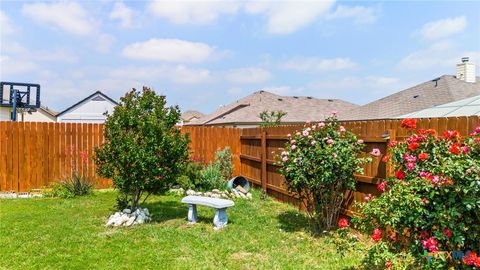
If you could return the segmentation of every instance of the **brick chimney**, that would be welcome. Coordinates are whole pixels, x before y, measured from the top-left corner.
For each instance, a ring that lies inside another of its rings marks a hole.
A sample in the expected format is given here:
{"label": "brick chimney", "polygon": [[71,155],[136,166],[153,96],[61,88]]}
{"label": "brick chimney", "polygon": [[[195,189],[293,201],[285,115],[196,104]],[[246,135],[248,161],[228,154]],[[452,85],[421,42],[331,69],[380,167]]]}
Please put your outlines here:
{"label": "brick chimney", "polygon": [[462,60],[461,58],[462,63],[456,65],[456,78],[465,81],[465,82],[474,83],[476,82],[476,65],[473,63],[469,61],[469,57],[462,57]]}

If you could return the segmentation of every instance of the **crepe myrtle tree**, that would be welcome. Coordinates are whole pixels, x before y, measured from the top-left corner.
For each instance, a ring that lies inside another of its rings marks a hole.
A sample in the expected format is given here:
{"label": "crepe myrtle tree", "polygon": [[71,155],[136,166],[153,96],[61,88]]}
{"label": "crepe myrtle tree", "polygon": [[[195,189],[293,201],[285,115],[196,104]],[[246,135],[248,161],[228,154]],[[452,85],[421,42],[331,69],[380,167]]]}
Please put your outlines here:
{"label": "crepe myrtle tree", "polygon": [[95,161],[98,174],[112,179],[114,185],[120,192],[116,205],[120,209],[129,206],[133,212],[139,205],[140,200],[144,197],[143,203],[150,194],[157,194],[166,191],[180,173],[182,166],[188,159],[188,144],[189,140],[187,135],[182,135],[179,129],[175,127],[180,118],[180,112],[178,106],[166,107],[166,97],[157,95],[152,89],[144,87],[142,91],[132,90],[122,97],[120,103],[108,117],[105,123],[105,142],[101,147],[96,149]]}

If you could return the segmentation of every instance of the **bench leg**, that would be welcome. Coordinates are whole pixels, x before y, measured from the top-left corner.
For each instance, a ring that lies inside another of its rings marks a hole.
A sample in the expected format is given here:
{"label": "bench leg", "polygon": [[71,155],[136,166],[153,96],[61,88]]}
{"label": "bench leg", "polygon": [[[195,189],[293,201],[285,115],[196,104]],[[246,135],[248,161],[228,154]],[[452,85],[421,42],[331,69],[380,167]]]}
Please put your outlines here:
{"label": "bench leg", "polygon": [[213,221],[215,227],[213,228],[217,229],[220,229],[226,226],[228,221],[227,213],[226,212],[226,208],[222,208],[220,209],[216,209],[216,212]]}
{"label": "bench leg", "polygon": [[192,224],[197,223],[198,219],[197,214],[197,209],[195,204],[189,204],[188,215],[188,220],[190,224]]}

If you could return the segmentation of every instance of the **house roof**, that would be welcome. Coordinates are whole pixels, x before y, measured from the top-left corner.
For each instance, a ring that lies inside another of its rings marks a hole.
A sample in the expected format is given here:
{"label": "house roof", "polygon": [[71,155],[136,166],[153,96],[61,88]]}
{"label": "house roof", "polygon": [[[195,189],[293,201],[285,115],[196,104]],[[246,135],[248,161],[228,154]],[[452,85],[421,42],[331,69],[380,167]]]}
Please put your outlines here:
{"label": "house roof", "polygon": [[388,96],[362,106],[356,108],[339,117],[342,120],[357,120],[378,119],[395,118],[413,112],[454,101],[478,95],[480,95],[480,77],[477,77],[476,83],[471,83],[460,80],[451,75],[444,75],[440,77],[420,84]]}
{"label": "house roof", "polygon": [[43,110],[44,111],[48,114],[54,117],[56,117],[58,113],[54,111],[49,108],[42,105],[41,105],[39,109]]}
{"label": "house roof", "polygon": [[420,118],[443,117],[450,117],[467,116],[476,115],[480,116],[480,95],[472,97],[448,103],[436,106],[422,110],[400,116],[399,118]]}
{"label": "house roof", "polygon": [[58,117],[66,113],[77,106],[86,101],[90,99],[96,95],[100,95],[109,101],[116,105],[118,105],[118,103],[114,100],[106,95],[100,91],[97,91],[92,94],[78,102],[69,107],[56,115]]}
{"label": "house roof", "polygon": [[295,123],[299,123],[307,121],[317,121],[322,120],[334,110],[341,114],[358,106],[358,105],[337,99],[320,99],[311,97],[299,96],[281,96],[265,91],[257,91],[252,94],[223,107],[210,114],[188,123],[192,125],[214,125],[247,123],[252,124],[258,124],[262,122],[259,116],[262,111],[283,111],[288,114],[282,118],[282,122]]}
{"label": "house roof", "polygon": [[183,112],[181,116],[181,119],[184,121],[189,121],[193,119],[191,118],[200,118],[206,115],[198,111],[192,110],[188,110],[184,112]]}

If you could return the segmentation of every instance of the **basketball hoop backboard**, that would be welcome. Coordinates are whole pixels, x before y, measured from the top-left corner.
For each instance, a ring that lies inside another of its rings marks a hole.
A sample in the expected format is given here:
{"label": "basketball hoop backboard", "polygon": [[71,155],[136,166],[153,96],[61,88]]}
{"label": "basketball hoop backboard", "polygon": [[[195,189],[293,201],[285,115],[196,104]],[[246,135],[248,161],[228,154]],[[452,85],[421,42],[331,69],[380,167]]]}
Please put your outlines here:
{"label": "basketball hoop backboard", "polygon": [[11,107],[13,108],[11,120],[16,121],[16,110],[19,108],[35,109],[40,107],[41,104],[40,99],[40,85],[38,84],[23,83],[5,82],[0,82],[0,107]]}

